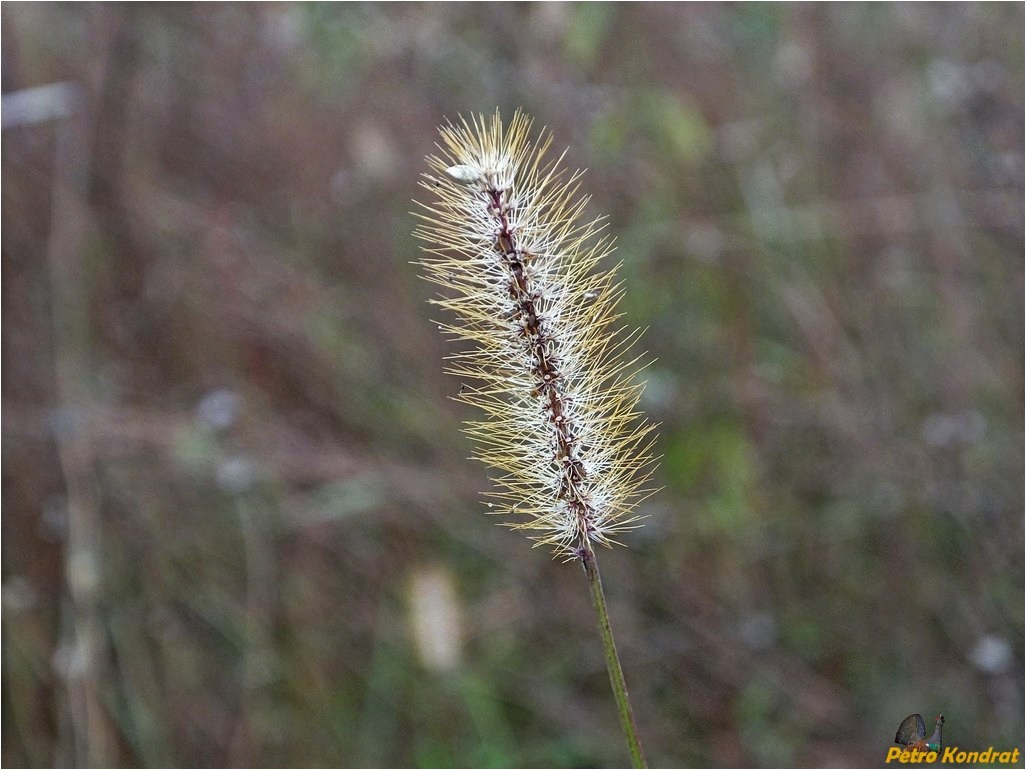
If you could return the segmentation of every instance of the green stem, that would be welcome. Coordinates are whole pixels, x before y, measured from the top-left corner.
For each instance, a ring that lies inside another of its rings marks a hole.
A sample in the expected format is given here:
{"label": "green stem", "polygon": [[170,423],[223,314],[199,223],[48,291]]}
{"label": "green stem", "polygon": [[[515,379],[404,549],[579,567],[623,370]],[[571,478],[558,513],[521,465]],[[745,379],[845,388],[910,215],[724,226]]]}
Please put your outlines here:
{"label": "green stem", "polygon": [[582,562],[587,576],[593,605],[598,617],[607,667],[622,726],[631,756],[633,768],[648,768],[639,742],[637,727],[631,707],[625,680],[613,637],[596,557],[591,543],[585,541],[580,553]]}

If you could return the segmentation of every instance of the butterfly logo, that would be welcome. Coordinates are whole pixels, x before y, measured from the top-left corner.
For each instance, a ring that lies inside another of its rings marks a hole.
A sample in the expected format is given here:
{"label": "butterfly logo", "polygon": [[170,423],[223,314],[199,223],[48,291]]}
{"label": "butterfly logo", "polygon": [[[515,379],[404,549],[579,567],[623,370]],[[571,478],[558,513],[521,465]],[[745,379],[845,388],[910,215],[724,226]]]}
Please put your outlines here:
{"label": "butterfly logo", "polygon": [[937,717],[933,734],[926,739],[926,725],[921,714],[911,714],[902,721],[895,736],[895,743],[906,746],[910,749],[922,751],[940,751],[942,747],[942,727],[945,721],[942,714]]}

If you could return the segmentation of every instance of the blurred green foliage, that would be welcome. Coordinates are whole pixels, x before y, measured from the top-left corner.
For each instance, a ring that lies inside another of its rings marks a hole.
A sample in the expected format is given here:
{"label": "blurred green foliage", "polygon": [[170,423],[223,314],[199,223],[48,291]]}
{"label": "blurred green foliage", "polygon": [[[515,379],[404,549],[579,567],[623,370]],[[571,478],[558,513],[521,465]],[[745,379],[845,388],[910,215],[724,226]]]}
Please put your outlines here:
{"label": "blurred green foliage", "polygon": [[[646,751],[653,766],[876,766],[907,713],[946,714],[945,742],[968,749],[1023,746],[1023,7],[1018,4],[134,4],[3,5],[3,763],[12,766],[621,766],[626,760],[583,577],[480,514],[485,471],[471,463],[441,361],[446,351],[425,302],[433,290],[416,277],[410,200],[444,118],[522,106],[553,133],[570,166],[590,168],[582,187],[617,239],[627,324],[647,327],[647,412],[661,422],[659,492],[646,503],[647,524],[603,560],[611,611]],[[416,604],[458,631],[458,661],[434,664],[410,617]],[[59,81],[77,84],[79,97],[49,96],[37,121],[11,117],[10,95]],[[427,568],[448,584],[457,602],[416,593]]]}

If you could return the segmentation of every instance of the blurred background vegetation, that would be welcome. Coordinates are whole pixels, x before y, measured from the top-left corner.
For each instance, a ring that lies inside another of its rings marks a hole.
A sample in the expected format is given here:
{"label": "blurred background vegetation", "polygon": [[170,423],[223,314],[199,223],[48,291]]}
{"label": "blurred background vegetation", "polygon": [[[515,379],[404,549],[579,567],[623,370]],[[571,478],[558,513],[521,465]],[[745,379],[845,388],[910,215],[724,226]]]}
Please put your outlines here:
{"label": "blurred background vegetation", "polygon": [[456,382],[441,375],[445,347],[425,301],[434,291],[416,277],[411,198],[440,123],[463,113],[526,108],[586,174],[592,215],[608,213],[624,264],[626,321],[649,329],[646,411],[661,424],[659,485],[628,548],[601,554],[613,619],[647,754],[654,766],[879,766],[902,717],[946,715],[945,743],[971,748],[1024,746],[1023,353],[1024,6],[1015,4],[590,4],[243,5],[4,4],[2,9],[3,763],[8,766],[618,766],[627,762],[583,575],[481,515],[486,470],[468,461]]}

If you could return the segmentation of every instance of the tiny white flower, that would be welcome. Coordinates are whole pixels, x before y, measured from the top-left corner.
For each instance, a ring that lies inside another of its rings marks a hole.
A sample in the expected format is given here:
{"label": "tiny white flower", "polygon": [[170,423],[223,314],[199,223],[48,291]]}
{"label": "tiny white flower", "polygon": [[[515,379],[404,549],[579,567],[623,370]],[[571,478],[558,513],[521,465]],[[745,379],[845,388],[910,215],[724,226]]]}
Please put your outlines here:
{"label": "tiny white flower", "polygon": [[473,166],[460,164],[451,166],[445,169],[445,174],[455,181],[461,184],[470,185],[475,184],[481,180],[483,176],[480,170]]}

